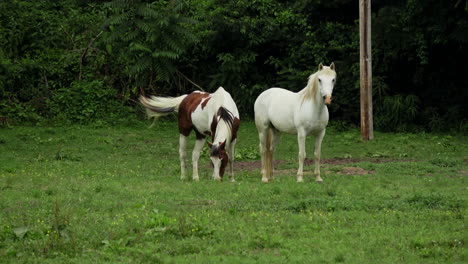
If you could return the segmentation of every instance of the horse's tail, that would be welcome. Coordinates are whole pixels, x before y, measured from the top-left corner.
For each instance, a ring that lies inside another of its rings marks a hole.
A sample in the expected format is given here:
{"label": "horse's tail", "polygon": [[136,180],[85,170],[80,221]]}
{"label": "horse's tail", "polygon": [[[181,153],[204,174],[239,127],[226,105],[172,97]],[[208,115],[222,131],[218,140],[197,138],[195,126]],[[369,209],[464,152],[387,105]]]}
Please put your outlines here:
{"label": "horse's tail", "polygon": [[187,95],[183,95],[178,97],[162,97],[152,96],[151,98],[140,96],[139,100],[142,105],[146,108],[147,115],[150,117],[158,118],[161,116],[173,113],[178,112],[179,106],[182,101]]}
{"label": "horse's tail", "polygon": [[272,147],[272,130],[273,129],[269,128],[267,133],[265,155],[265,165],[266,175],[268,179],[273,179],[273,154],[271,149]]}

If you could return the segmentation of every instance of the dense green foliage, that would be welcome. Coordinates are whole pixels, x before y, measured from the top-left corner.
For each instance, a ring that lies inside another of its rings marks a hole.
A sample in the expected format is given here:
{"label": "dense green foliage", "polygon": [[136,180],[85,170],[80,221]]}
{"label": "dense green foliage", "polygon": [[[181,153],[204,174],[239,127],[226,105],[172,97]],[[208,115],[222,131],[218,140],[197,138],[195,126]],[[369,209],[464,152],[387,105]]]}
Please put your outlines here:
{"label": "dense green foliage", "polygon": [[[314,72],[319,62],[327,64],[334,61],[337,66],[339,80],[334,93],[335,100],[330,108],[332,119],[354,124],[359,123],[359,55],[358,4],[352,0],[310,0],[288,1],[270,0],[236,1],[214,0],[163,0],[159,1],[137,0],[116,0],[112,1],[82,0],[42,1],[10,0],[0,2],[0,117],[4,123],[41,122],[52,120],[83,123],[119,119],[140,111],[134,100],[142,93],[170,95],[184,94],[200,87],[210,92],[221,85],[231,92],[244,116],[251,116],[253,101],[260,92],[272,86],[280,86],[296,91],[305,86],[307,76]],[[417,0],[372,1],[373,72],[375,124],[378,129],[391,130],[413,130],[418,127],[430,130],[466,129],[468,108],[466,103],[468,82],[464,75],[468,36],[468,5],[463,1]],[[101,89],[94,93],[89,89]],[[75,100],[69,104],[63,100]]]}
{"label": "dense green foliage", "polygon": [[[250,135],[257,133],[253,122],[244,122],[240,128],[237,149],[236,182],[214,182],[210,177],[212,172],[206,148],[200,160],[200,182],[180,181],[177,127],[175,123],[157,123],[153,129],[147,129],[147,124],[138,123],[131,126],[93,127],[89,126],[43,127],[17,127],[3,130],[0,136],[0,263],[361,263],[438,263],[467,263],[466,221],[468,200],[466,186],[468,138],[433,134],[396,134],[376,133],[376,139],[370,142],[361,141],[357,129],[340,132],[330,129],[323,143],[322,184],[315,184],[311,166],[306,166],[305,183],[299,184],[294,180],[297,167],[297,138],[292,135],[284,135],[278,147],[277,158],[279,162],[275,181],[268,184],[261,183],[257,150],[258,140]],[[312,146],[312,140],[308,140],[308,151]]]}

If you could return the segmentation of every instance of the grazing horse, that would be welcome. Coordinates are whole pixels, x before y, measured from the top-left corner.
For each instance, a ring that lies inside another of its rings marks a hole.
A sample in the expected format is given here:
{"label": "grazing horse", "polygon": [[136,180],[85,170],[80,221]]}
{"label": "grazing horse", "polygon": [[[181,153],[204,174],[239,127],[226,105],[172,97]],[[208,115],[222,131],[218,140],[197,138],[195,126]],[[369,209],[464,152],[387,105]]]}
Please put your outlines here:
{"label": "grazing horse", "polygon": [[193,129],[196,134],[196,142],[192,153],[193,181],[199,181],[198,168],[198,161],[207,135],[212,137],[212,143],[208,143],[210,150],[210,158],[214,167],[213,180],[221,180],[228,162],[230,166],[230,180],[234,181],[233,165],[234,157],[234,149],[237,137],[237,131],[239,127],[240,121],[238,110],[235,103],[229,93],[225,91],[221,86],[215,92],[211,94],[206,92],[198,91],[177,97],[159,97],[153,96],[149,98],[141,96],[139,100],[143,106],[147,109],[148,116],[157,118],[174,112],[178,112],[179,142],[179,150],[181,170],[181,179],[185,179],[185,174],[186,162],[185,164],[186,152],[187,138]]}
{"label": "grazing horse", "polygon": [[298,157],[299,161],[299,167],[297,173],[297,182],[303,182],[303,168],[304,160],[306,156],[305,143],[306,136],[311,135],[315,135],[315,147],[314,152],[316,181],[320,183],[323,181],[320,175],[320,161],[321,143],[324,136],[329,117],[327,105],[331,103],[331,97],[336,78],[335,66],[333,62],[329,67],[320,64],[318,71],[310,76],[306,87],[300,91],[296,93],[280,88],[271,88],[261,93],[256,100],[254,105],[255,117],[255,122],[259,135],[262,166],[261,170],[262,182],[266,183],[273,178],[273,153],[281,132],[293,134],[297,134],[298,138],[299,153]]}

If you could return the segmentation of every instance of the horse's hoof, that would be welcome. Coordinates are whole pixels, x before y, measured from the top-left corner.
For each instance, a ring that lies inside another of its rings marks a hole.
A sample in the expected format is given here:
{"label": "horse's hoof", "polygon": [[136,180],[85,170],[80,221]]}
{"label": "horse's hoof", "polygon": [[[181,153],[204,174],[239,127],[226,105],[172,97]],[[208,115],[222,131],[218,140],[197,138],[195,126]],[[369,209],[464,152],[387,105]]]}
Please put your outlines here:
{"label": "horse's hoof", "polygon": [[323,182],[323,180],[316,180],[317,185],[318,184],[322,184]]}
{"label": "horse's hoof", "polygon": [[262,178],[262,182],[264,183],[268,183],[268,179],[266,178]]}
{"label": "horse's hoof", "polygon": [[197,178],[193,178],[193,181],[198,182],[199,181],[199,177],[195,177]]}

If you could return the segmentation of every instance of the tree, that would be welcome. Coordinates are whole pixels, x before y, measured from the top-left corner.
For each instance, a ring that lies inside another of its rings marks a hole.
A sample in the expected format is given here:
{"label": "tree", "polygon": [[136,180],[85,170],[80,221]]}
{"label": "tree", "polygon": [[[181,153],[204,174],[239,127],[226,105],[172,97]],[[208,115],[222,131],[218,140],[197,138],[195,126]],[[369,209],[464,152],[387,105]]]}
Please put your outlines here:
{"label": "tree", "polygon": [[167,1],[116,0],[106,4],[112,15],[105,25],[107,30],[106,41],[106,48],[108,52],[115,56],[119,65],[124,68],[123,71],[132,81],[127,94],[136,94],[141,87],[147,87],[151,88],[158,82],[165,82],[169,84],[175,81],[178,71],[176,63],[181,57],[198,39],[192,29],[196,21],[184,15],[183,11],[186,6],[184,2],[175,0]]}

